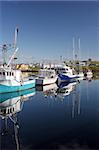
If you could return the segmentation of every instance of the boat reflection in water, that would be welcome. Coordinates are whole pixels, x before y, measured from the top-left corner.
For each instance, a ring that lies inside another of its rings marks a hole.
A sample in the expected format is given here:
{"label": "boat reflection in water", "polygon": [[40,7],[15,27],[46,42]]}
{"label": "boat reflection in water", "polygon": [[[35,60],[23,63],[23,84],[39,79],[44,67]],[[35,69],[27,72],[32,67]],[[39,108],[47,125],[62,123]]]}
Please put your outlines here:
{"label": "boat reflection in water", "polygon": [[37,86],[37,91],[42,91],[45,97],[52,96],[54,96],[60,98],[65,98],[63,97],[67,96],[74,90],[77,83],[78,82],[70,82],[66,83],[68,82],[63,82],[58,85],[56,83],[48,85],[42,86]]}
{"label": "boat reflection in water", "polygon": [[[15,137],[15,141],[14,144],[16,143],[16,149],[18,150],[20,149],[18,136],[18,132],[19,126],[18,124],[17,113],[21,111],[22,109],[22,108],[24,101],[27,101],[31,96],[35,95],[35,88],[33,88],[31,89],[18,92],[8,93],[4,94],[0,94],[0,115],[1,119],[0,123],[1,129],[0,134],[3,146],[3,148],[7,149],[6,144],[7,140],[3,140],[2,138],[6,139],[8,135],[9,140],[12,136],[12,140],[14,136]],[[10,149],[14,149],[13,148],[14,145],[13,144],[12,146],[10,142]],[[14,132],[13,130],[12,132],[13,128],[11,125],[15,126],[14,127]],[[1,148],[2,150],[2,146],[1,144]]]}
{"label": "boat reflection in water", "polygon": [[56,94],[56,90],[57,92],[58,87],[56,83],[52,83],[54,84],[51,84],[43,86],[38,86],[36,87],[37,91],[39,91],[43,92],[44,96],[46,97],[51,96],[49,97],[57,95]]}
{"label": "boat reflection in water", "polygon": [[59,87],[57,91],[57,95],[61,97],[64,97],[70,95],[71,92],[75,89],[77,82],[67,82],[69,83],[65,82],[58,85],[58,87]]}
{"label": "boat reflection in water", "polygon": [[[77,84],[79,83],[77,82],[72,82],[70,83],[61,83],[59,86],[59,87],[57,91],[57,96],[61,98],[62,99],[66,98],[65,97],[70,95],[71,93],[71,97],[68,97],[72,99],[71,112],[71,117],[74,118],[78,116],[79,114],[80,116],[80,108],[81,110],[80,106],[81,107],[80,105],[81,101],[80,103],[81,99],[81,94],[80,96],[81,90],[79,84],[78,87]],[[77,87],[76,89],[76,85]]]}

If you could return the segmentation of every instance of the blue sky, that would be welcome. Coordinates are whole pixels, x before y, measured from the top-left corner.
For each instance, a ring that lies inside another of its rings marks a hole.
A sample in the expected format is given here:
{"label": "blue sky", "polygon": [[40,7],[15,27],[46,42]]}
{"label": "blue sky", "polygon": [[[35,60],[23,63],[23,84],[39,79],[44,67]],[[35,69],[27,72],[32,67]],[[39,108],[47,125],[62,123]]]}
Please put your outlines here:
{"label": "blue sky", "polygon": [[[0,44],[6,43],[4,42],[10,43],[13,41],[14,35],[14,30],[16,26],[19,28],[19,32],[18,43],[20,56],[27,57],[33,57],[33,58],[38,60],[43,59],[59,59],[61,55],[62,56],[67,59],[72,59],[73,55],[72,44],[72,38],[75,37],[75,54],[77,54],[80,58],[85,59],[90,58],[99,60],[99,3],[98,1],[86,2],[77,1],[73,2],[63,1],[64,2],[58,1],[41,1],[37,2],[33,1],[8,1],[3,1],[1,2],[0,3],[0,39]],[[77,47],[78,39],[80,36],[81,44],[81,49],[79,53],[78,49],[78,45]]]}

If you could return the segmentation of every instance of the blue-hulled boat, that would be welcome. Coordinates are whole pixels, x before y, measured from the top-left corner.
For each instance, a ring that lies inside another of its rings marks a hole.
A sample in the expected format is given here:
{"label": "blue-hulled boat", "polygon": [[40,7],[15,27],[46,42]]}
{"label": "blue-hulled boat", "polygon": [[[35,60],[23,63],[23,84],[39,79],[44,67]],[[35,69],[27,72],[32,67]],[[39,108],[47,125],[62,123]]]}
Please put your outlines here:
{"label": "blue-hulled boat", "polygon": [[[67,82],[76,81],[78,78],[77,73],[76,75],[74,69],[70,68],[70,67],[65,65],[64,63],[62,66],[58,67],[56,71],[57,71],[58,75],[58,82]],[[74,73],[73,74],[73,72],[74,72]]]}

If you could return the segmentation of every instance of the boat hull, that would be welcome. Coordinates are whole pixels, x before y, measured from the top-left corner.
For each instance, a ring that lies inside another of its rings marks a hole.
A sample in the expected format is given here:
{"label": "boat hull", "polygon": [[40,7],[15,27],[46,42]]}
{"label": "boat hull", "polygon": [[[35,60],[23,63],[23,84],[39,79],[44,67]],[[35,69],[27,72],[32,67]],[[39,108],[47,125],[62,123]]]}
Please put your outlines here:
{"label": "boat hull", "polygon": [[77,80],[78,78],[76,75],[68,76],[69,75],[59,74],[58,77],[58,82],[72,82]]}
{"label": "boat hull", "polygon": [[36,79],[36,84],[39,85],[47,85],[55,83],[57,80],[57,76],[54,78],[40,78]]}
{"label": "boat hull", "polygon": [[1,84],[0,82],[0,93],[7,93],[11,92],[20,91],[28,89],[35,87],[35,80],[31,80],[29,81],[25,81],[22,83],[18,83],[14,85],[12,83],[14,82],[9,82],[9,85],[7,81],[7,84],[5,81],[3,85],[3,81]]}

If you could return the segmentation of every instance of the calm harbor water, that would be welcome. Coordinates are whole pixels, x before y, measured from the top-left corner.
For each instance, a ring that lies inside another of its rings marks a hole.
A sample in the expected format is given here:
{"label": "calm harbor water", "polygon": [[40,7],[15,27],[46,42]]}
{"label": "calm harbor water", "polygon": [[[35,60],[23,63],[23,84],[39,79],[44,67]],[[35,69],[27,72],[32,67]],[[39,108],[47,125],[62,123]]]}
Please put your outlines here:
{"label": "calm harbor water", "polygon": [[17,112],[12,116],[8,114],[8,117],[0,117],[0,142],[1,150],[11,150],[17,149],[24,150],[47,149],[58,149],[63,150],[68,149],[73,150],[71,149],[84,150],[90,149],[99,150],[99,80],[95,80],[87,81],[89,80],[84,80],[79,83],[72,83],[61,85],[51,84],[53,85],[45,86],[43,87],[39,86],[34,89],[28,90],[23,92],[15,93],[8,95],[0,95],[0,107],[1,113],[10,106],[9,114],[10,114],[11,109],[14,105],[13,113],[15,111]]}

